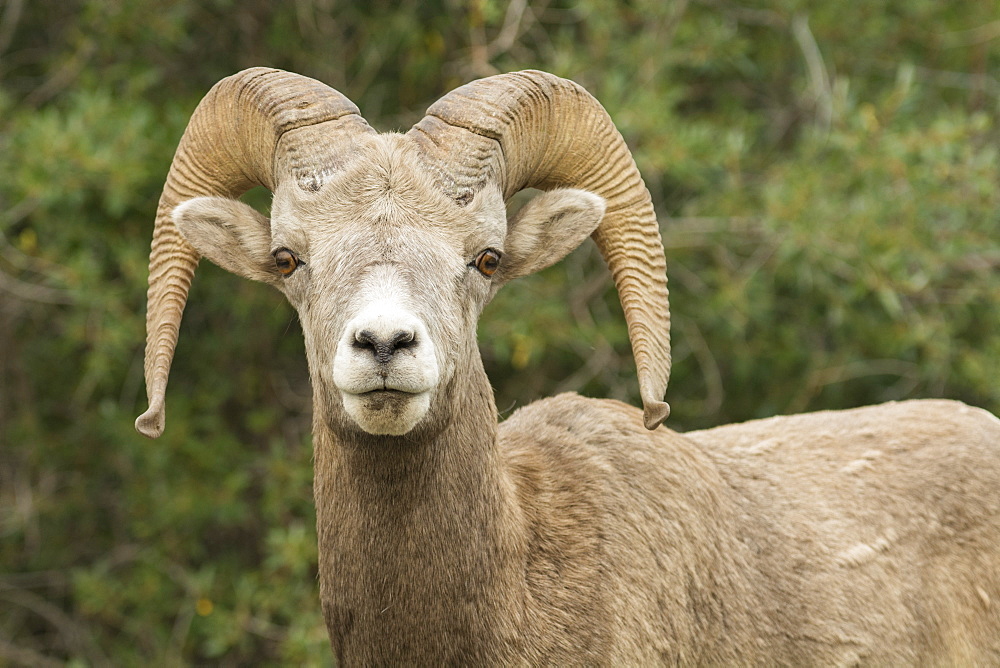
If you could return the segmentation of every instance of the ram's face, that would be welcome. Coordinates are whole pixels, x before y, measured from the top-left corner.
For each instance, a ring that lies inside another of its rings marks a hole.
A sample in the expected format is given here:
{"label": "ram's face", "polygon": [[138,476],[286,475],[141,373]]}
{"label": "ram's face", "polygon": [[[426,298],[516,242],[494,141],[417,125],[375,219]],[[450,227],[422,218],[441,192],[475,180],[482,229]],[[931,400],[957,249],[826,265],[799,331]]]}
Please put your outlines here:
{"label": "ram's face", "polygon": [[457,363],[473,351],[477,319],[501,279],[488,259],[503,250],[506,233],[505,207],[498,191],[485,191],[464,206],[444,196],[428,177],[405,160],[407,153],[398,147],[375,155],[380,160],[356,160],[314,195],[296,188],[275,202],[273,247],[291,252],[302,264],[282,279],[281,286],[299,312],[306,338],[313,378],[354,423],[368,433],[398,435],[410,432],[428,413],[440,393],[454,378]]}
{"label": "ram's face", "polygon": [[[474,324],[484,304],[503,282],[556,262],[596,229],[594,237],[616,283],[635,355],[646,428],[655,429],[669,413],[663,397],[670,374],[669,315],[662,242],[651,200],[628,149],[603,106],[579,85],[544,72],[525,71],[484,78],[457,88],[436,101],[406,134],[378,135],[346,96],[314,79],[269,68],[250,68],[217,82],[194,111],[179,144],[158,204],[150,257],[145,376],[149,408],[135,420],[139,432],[154,439],[164,430],[167,382],[183,308],[200,253],[226,269],[279,287],[298,308],[306,332],[317,418],[326,418],[330,429],[360,429],[373,434],[407,434],[456,408],[462,388],[482,394],[489,390],[475,351]],[[261,184],[273,190],[273,221],[232,199]],[[508,221],[501,200],[529,188],[547,189]]]}
{"label": "ram's face", "polygon": [[375,435],[404,435],[446,409],[448,389],[475,353],[476,322],[483,308],[503,282],[555,262],[594,230],[603,214],[603,200],[583,191],[555,191],[536,198],[518,217],[508,223],[502,196],[496,188],[484,188],[469,202],[457,202],[444,195],[400,136],[387,135],[357,153],[353,159],[316,191],[306,191],[291,182],[276,191],[270,221],[240,202],[215,198],[198,198],[178,206],[173,216],[184,235],[201,253],[227,269],[277,286],[297,309],[303,327],[314,388],[328,415],[343,428],[357,428]]}

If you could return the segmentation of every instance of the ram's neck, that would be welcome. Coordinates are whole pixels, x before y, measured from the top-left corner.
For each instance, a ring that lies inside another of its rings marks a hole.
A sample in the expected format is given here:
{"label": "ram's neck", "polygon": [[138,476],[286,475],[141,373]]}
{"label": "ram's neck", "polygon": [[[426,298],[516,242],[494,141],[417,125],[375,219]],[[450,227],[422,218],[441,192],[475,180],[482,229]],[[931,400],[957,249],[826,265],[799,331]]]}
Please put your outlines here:
{"label": "ram's neck", "polygon": [[[421,440],[353,437],[334,431],[324,414],[328,407],[317,400],[315,426],[315,479],[322,602],[334,649],[349,663],[385,663],[403,658],[480,664],[518,636],[522,611],[523,569],[511,565],[523,562],[523,537],[513,489],[500,462],[496,444],[496,416],[491,389],[479,363],[450,389],[450,414],[436,436]],[[444,657],[426,653],[448,647],[453,654]]]}

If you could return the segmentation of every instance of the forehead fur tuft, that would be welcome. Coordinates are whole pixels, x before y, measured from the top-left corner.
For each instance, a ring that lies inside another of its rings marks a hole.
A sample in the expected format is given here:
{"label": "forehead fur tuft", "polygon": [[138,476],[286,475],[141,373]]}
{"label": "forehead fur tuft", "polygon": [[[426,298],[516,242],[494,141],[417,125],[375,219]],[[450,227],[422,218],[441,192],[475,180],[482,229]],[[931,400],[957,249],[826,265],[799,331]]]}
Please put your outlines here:
{"label": "forehead fur tuft", "polygon": [[338,172],[330,176],[318,190],[302,189],[295,183],[284,183],[275,194],[272,214],[276,225],[299,224],[310,230],[321,229],[348,220],[352,225],[366,222],[370,225],[414,226],[460,234],[471,233],[482,227],[494,228],[506,222],[504,203],[498,188],[491,186],[478,193],[464,205],[449,196],[435,176],[435,171],[409,136],[398,134],[361,136],[354,144],[351,155]]}

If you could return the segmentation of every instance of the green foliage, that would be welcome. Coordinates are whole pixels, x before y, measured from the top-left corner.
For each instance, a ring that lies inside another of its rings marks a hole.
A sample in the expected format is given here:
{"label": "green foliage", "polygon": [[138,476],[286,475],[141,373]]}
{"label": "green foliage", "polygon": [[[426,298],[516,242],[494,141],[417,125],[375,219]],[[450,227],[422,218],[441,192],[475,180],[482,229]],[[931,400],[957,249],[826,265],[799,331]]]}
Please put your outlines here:
{"label": "green foliage", "polygon": [[[750,6],[723,0],[554,0],[539,3],[433,0],[419,3],[233,0],[0,0],[0,664],[331,664],[317,598],[308,376],[295,314],[275,292],[204,265],[192,290],[168,392],[168,431],[155,443],[138,437],[131,423],[144,406],[142,371],[146,263],[155,205],[173,151],[195,103],[216,80],[250,65],[274,65],[319,78],[346,93],[379,129],[408,127],[437,96],[474,77],[529,66],[579,80],[604,103],[632,148],[661,218],[671,280],[674,344],[671,427],[686,429],[784,412],[843,407],[918,396],[947,396],[1000,412],[1000,242],[998,48],[992,3],[891,0],[850,8],[814,0],[770,0]],[[561,264],[504,288],[480,323],[481,347],[502,415],[541,396],[568,389],[638,403],[634,369],[617,299],[596,249],[587,243]],[[253,192],[245,199],[266,208],[266,193]]]}

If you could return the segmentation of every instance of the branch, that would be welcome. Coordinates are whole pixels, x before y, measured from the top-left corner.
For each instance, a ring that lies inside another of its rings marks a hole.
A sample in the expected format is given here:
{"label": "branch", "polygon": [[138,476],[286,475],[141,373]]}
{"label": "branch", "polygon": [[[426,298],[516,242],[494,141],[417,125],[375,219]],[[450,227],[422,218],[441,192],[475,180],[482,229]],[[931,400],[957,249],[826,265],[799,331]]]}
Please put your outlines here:
{"label": "branch", "polygon": [[788,23],[784,16],[778,12],[772,10],[751,8],[728,3],[720,0],[697,0],[698,4],[720,10],[727,16],[740,23],[747,25],[762,26],[780,29],[785,29]]}
{"label": "branch", "polygon": [[487,47],[487,51],[491,59],[510,50],[522,31],[520,27],[527,8],[527,0],[512,0],[505,15],[504,23],[498,35]]}
{"label": "branch", "polygon": [[23,0],[7,0],[3,14],[0,18],[0,58],[9,47],[22,13],[23,5]]}
{"label": "branch", "polygon": [[20,300],[47,304],[64,305],[76,305],[76,300],[69,291],[25,282],[12,277],[0,269],[0,292],[5,292]]}
{"label": "branch", "polygon": [[92,56],[97,50],[96,41],[88,40],[59,68],[41,85],[24,98],[23,104],[30,108],[36,108],[47,102],[72,85],[77,79],[80,73],[89,63]]}
{"label": "branch", "polygon": [[949,32],[943,35],[948,47],[967,47],[986,43],[994,40],[1000,38],[1000,20],[995,20],[980,26],[966,30]]}
{"label": "branch", "polygon": [[702,371],[702,375],[706,386],[706,395],[703,406],[700,412],[704,414],[716,414],[720,409],[725,399],[725,390],[722,374],[717,361],[700,329],[694,320],[677,319],[673,322],[683,334],[683,338],[687,341],[694,357]]}
{"label": "branch", "polygon": [[32,649],[15,645],[0,637],[0,660],[10,661],[14,665],[18,665],[29,666],[35,668],[60,668],[66,665],[62,662],[48,657]]}
{"label": "branch", "polygon": [[833,115],[832,89],[828,71],[824,63],[817,43],[808,25],[808,18],[801,14],[794,17],[791,24],[792,32],[804,56],[809,74],[813,96],[813,100],[817,107],[818,120],[824,131],[829,131],[832,123]]}
{"label": "branch", "polygon": [[2,588],[0,592],[0,599],[12,605],[16,605],[34,613],[46,621],[58,631],[66,649],[81,656],[87,657],[90,662],[97,665],[110,665],[110,662],[84,627],[70,617],[61,609],[38,596],[26,590],[18,588]]}

